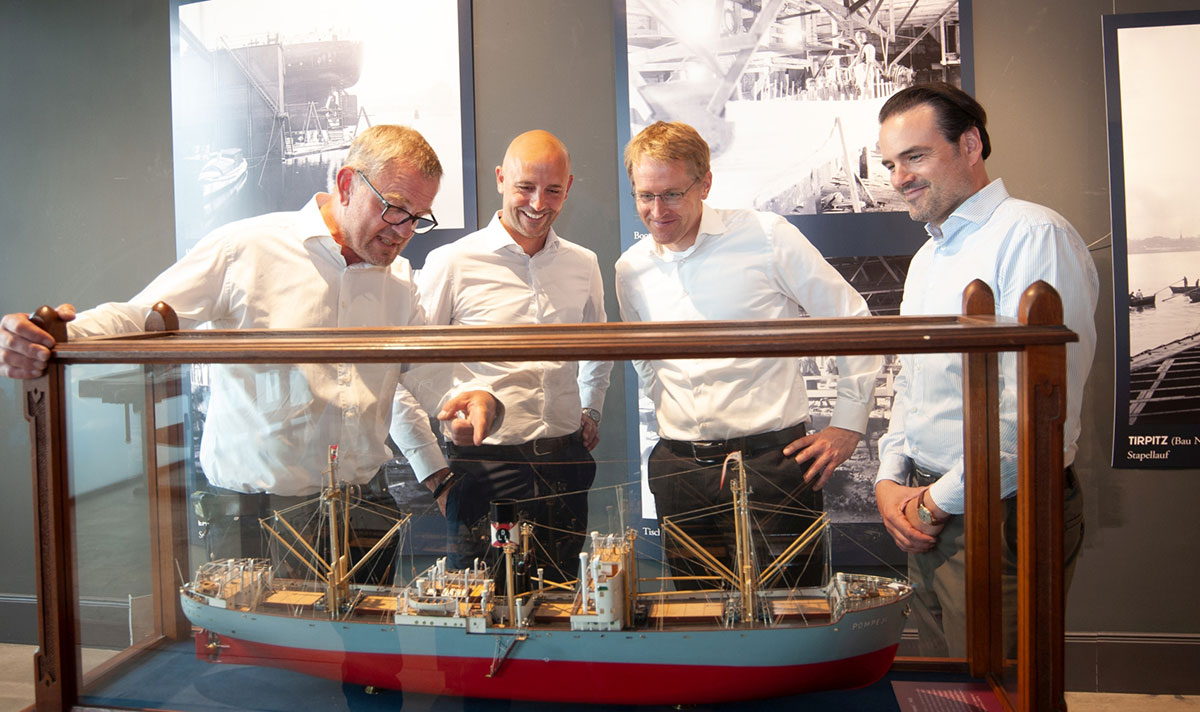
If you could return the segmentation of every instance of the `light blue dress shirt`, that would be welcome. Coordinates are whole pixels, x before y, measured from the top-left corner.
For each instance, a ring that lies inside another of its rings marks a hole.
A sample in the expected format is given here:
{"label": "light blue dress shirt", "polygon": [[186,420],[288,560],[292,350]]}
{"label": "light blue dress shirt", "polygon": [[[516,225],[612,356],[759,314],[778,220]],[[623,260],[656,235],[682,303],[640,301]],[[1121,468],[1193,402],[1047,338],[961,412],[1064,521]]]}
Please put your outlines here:
{"label": "light blue dress shirt", "polygon": [[[1079,342],[1067,345],[1067,415],[1064,427],[1064,465],[1073,463],[1077,448],[1083,387],[1092,363],[1096,340],[1094,317],[1098,294],[1098,276],[1092,259],[1080,235],[1062,216],[1043,206],[1010,197],[999,178],[966,200],[939,226],[925,225],[930,238],[914,256],[907,276],[900,311],[902,315],[961,315],[963,290],[976,277],[993,289],[997,315],[1016,317],[1021,295],[1031,283],[1042,279],[1055,288],[1062,298],[1065,325],[1079,335]],[[945,474],[930,487],[929,497],[946,513],[961,514],[964,510],[962,356],[955,354],[912,354],[901,356],[889,429],[879,442],[880,462],[876,482],[886,479],[905,484],[910,461],[927,470]],[[1012,352],[1001,354],[999,367],[1000,409],[1001,495],[1006,498],[1016,492],[1016,356]]]}

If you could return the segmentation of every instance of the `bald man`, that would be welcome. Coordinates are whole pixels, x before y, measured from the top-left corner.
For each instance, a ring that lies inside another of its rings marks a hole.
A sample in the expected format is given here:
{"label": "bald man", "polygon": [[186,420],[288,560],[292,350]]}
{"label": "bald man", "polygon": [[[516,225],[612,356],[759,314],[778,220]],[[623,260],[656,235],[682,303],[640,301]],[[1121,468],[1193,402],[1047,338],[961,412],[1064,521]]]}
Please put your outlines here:
{"label": "bald man", "polygon": [[[477,362],[467,365],[477,379],[490,385],[507,408],[503,423],[479,446],[449,445],[453,481],[446,500],[450,565],[461,569],[493,552],[487,518],[490,501],[502,498],[517,499],[526,519],[535,522],[541,557],[531,565],[544,567],[549,580],[574,579],[587,522],[587,491],[595,476],[595,463],[589,452],[598,442],[598,430],[611,362]],[[485,228],[431,252],[416,278],[420,299],[431,325],[482,325],[605,322],[601,272],[594,252],[559,237],[552,228],[567,198],[573,179],[568,151],[558,137],[537,129],[514,138],[495,174],[502,207]]]}

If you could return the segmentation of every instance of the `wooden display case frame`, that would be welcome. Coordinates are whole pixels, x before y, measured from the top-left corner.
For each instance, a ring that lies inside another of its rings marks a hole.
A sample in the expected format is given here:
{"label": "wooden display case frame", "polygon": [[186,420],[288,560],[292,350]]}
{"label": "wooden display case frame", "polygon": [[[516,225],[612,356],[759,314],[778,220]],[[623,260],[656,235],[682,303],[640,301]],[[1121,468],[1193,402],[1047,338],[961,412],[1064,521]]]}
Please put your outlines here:
{"label": "wooden display case frame", "polygon": [[[1042,281],[1030,286],[1022,297],[1018,320],[995,317],[991,290],[978,280],[964,291],[964,316],[886,317],[660,323],[274,331],[180,331],[171,309],[161,304],[149,315],[145,334],[69,342],[55,312],[45,307],[37,313],[58,341],[44,377],[26,382],[24,404],[32,442],[39,649],[35,656],[36,710],[80,709],[81,690],[93,679],[135,662],[148,646],[188,637],[191,628],[179,609],[175,561],[186,560],[187,532],[182,466],[158,461],[157,446],[183,438],[179,426],[154,424],[155,403],[178,393],[178,379],[163,378],[168,365],[191,363],[445,362],[499,360],[773,357],[962,352],[964,361],[964,445],[967,489],[968,603],[967,660],[897,659],[898,667],[961,670],[987,681],[1008,710],[1064,710],[1063,429],[1066,407],[1066,344],[1078,338],[1062,324],[1061,299]],[[82,675],[74,555],[75,539],[67,468],[65,367],[86,364],[141,364],[147,373],[146,446],[155,630],[150,642],[123,651],[103,666]],[[1006,689],[1001,635],[998,353],[1017,353],[1019,530],[1018,645],[1016,692]]]}

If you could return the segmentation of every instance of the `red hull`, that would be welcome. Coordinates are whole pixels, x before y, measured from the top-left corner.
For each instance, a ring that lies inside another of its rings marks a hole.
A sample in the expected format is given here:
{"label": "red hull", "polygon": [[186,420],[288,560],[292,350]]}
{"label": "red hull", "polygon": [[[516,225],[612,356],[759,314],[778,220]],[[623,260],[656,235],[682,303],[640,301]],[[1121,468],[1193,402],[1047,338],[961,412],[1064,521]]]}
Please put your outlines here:
{"label": "red hull", "polygon": [[824,690],[854,688],[871,684],[884,676],[894,658],[897,645],[856,657],[808,665],[769,667],[744,667],[713,665],[660,665],[509,659],[494,678],[488,676],[493,660],[481,658],[334,652],[282,647],[220,637],[217,656],[212,656],[207,646],[211,634],[201,630],[196,637],[197,657],[215,662],[271,666],[354,684],[426,694],[555,702],[625,704],[696,704],[776,697]]}

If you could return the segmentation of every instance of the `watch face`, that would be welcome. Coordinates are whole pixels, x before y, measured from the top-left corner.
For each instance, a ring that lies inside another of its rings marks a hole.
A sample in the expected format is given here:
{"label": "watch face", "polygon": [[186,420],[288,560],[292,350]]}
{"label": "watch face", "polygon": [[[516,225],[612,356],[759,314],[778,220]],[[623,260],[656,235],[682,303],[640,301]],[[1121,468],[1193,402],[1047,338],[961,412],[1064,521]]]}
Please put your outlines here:
{"label": "watch face", "polygon": [[931,511],[922,504],[918,504],[918,516],[921,521],[926,524],[933,524],[933,519]]}

